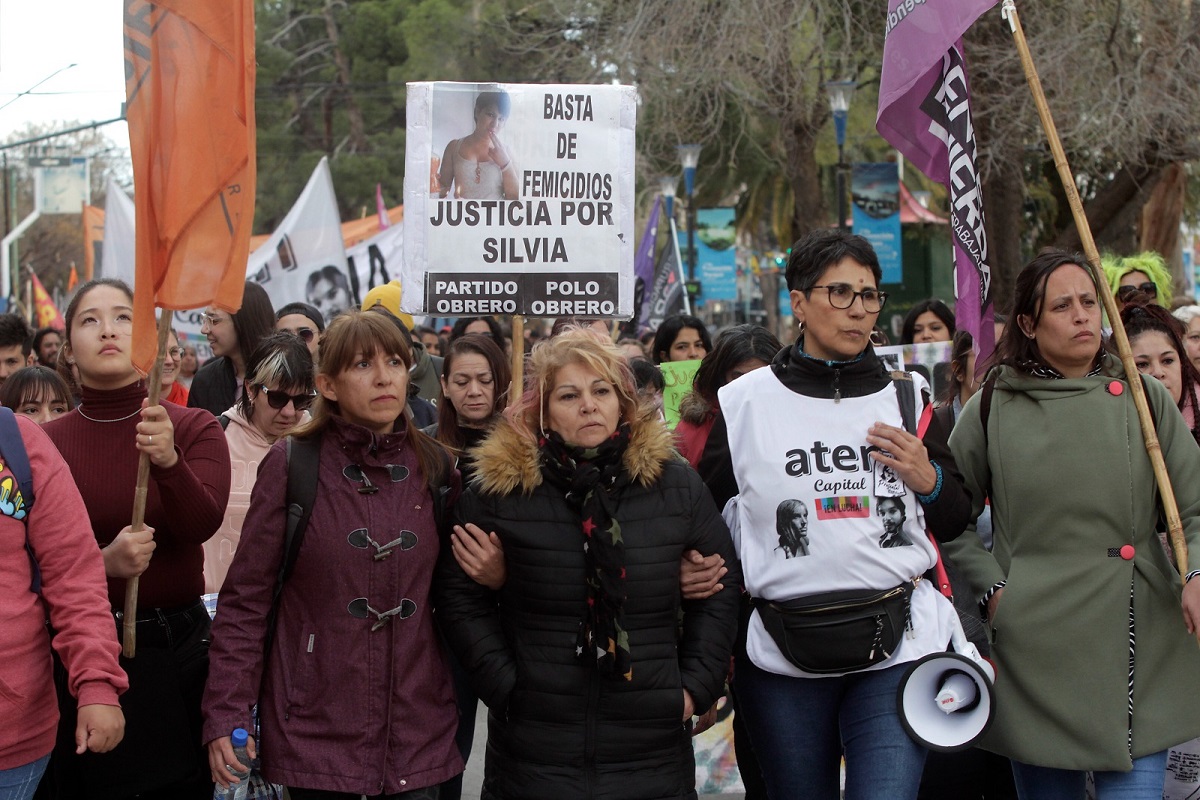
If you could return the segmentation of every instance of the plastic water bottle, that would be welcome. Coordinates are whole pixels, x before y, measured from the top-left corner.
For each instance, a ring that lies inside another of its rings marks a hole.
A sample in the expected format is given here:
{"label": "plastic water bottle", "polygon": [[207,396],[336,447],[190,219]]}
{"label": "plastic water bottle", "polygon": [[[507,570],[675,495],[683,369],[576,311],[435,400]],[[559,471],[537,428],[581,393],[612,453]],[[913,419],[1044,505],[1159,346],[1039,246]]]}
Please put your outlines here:
{"label": "plastic water bottle", "polygon": [[232,732],[231,739],[235,760],[247,768],[245,771],[239,771],[231,764],[229,770],[240,782],[231,784],[222,796],[226,800],[246,800],[250,773],[250,758],[247,753],[248,732],[242,728],[237,728]]}

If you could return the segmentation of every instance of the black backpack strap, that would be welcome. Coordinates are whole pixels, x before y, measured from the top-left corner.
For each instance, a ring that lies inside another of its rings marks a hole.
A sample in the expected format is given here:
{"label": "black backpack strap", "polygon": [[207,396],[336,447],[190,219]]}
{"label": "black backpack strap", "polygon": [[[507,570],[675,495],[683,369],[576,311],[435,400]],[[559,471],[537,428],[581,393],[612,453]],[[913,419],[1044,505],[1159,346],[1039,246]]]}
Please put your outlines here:
{"label": "black backpack strap", "polygon": [[223,430],[227,429],[231,421],[231,419],[227,414],[223,413],[217,416],[217,420],[221,426]]}
{"label": "black backpack strap", "polygon": [[274,637],[279,600],[284,584],[290,575],[298,557],[317,492],[321,438],[317,435],[306,439],[286,438],[287,484],[286,494],[287,514],[283,554],[272,595],[271,607],[266,620],[266,634],[264,638],[264,656],[269,657]]}
{"label": "black backpack strap", "polygon": [[904,429],[913,435],[917,435],[917,423],[916,406],[911,375],[905,371],[890,371],[890,376],[896,392],[903,422]]}
{"label": "black backpack strap", "polygon": [[31,568],[31,592],[41,593],[41,578],[40,569],[28,540],[28,520],[35,498],[31,468],[27,452],[14,413],[8,407],[0,407],[0,455],[8,469],[12,472],[22,499],[23,513],[20,518],[25,526],[25,548],[29,556]]}
{"label": "black backpack strap", "polygon": [[980,389],[980,417],[985,447],[988,441],[988,422],[990,415],[990,411],[997,378],[995,373],[986,377]]}
{"label": "black backpack strap", "polygon": [[314,436],[306,439],[288,438],[286,442],[288,471],[287,500],[288,521],[285,538],[284,559],[281,565],[276,587],[276,598],[294,567],[316,497],[318,479],[321,436]]}

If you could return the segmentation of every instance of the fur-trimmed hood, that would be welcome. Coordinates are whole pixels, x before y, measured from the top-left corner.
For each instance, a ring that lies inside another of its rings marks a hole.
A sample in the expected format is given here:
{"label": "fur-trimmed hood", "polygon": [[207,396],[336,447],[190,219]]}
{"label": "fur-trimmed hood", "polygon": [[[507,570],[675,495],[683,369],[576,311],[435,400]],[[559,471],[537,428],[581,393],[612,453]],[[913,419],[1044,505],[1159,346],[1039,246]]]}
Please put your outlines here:
{"label": "fur-trimmed hood", "polygon": [[[476,471],[471,486],[482,494],[503,496],[518,491],[528,495],[543,482],[537,443],[534,438],[521,432],[508,419],[501,419],[482,443],[471,451]],[[630,441],[624,456],[624,466],[634,481],[644,486],[650,486],[660,478],[666,462],[679,458],[673,446],[670,432],[658,419],[650,418],[633,422]]]}
{"label": "fur-trimmed hood", "polygon": [[695,425],[703,425],[715,411],[714,407],[697,391],[691,391],[682,398],[679,409],[680,419]]}

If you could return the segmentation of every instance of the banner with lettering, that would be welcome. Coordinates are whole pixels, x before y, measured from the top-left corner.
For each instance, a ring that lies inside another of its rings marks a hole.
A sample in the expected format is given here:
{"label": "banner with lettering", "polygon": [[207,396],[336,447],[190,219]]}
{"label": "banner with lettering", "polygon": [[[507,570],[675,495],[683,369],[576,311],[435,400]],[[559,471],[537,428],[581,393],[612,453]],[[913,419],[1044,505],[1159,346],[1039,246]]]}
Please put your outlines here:
{"label": "banner with lettering", "polygon": [[876,127],[880,134],[930,178],[946,185],[949,191],[957,293],[956,322],[958,329],[972,332],[978,352],[977,363],[982,366],[994,348],[992,281],[984,219],[981,182],[976,163],[976,141],[969,99],[969,89],[961,38],[978,17],[995,5],[997,0],[889,0]]}
{"label": "banner with lettering", "polygon": [[898,164],[892,162],[880,163],[857,163],[853,165],[851,183],[853,232],[867,239],[875,250],[882,270],[882,284],[902,282],[901,230]]}
{"label": "banner with lettering", "polygon": [[[702,208],[697,210],[695,239],[696,255],[696,278],[700,283],[700,293],[696,300],[697,307],[702,307],[712,302],[737,300],[736,235],[735,223],[736,209],[732,207]],[[686,251],[687,243],[686,231],[677,232],[679,249]]]}
{"label": "banner with lettering", "polygon": [[550,85],[425,82],[408,84],[403,285],[403,310],[442,317],[517,313],[535,316],[629,317],[634,311],[634,182],[636,95],[634,87],[601,85]]}
{"label": "banner with lettering", "polygon": [[262,284],[275,308],[297,301],[307,302],[321,312],[327,325],[339,314],[356,306],[351,288],[337,202],[327,158],[323,157],[312,174],[301,195],[270,238],[249,255],[246,277]]}
{"label": "banner with lettering", "polygon": [[[403,257],[404,225],[391,225],[364,241],[346,248],[346,254],[353,293],[356,299],[356,304],[360,304],[363,297],[372,289],[399,277]],[[407,285],[403,293],[408,294]]]}

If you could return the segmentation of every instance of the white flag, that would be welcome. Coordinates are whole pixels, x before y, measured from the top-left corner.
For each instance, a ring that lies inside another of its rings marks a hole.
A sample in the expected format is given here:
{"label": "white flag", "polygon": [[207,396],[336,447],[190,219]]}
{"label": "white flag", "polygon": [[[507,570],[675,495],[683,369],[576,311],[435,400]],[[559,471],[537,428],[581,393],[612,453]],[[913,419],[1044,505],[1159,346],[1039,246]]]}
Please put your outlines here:
{"label": "white flag", "polygon": [[96,277],[120,279],[134,288],[136,239],[135,236],[135,204],[110,176],[106,190],[104,236],[100,269]]}
{"label": "white flag", "polygon": [[248,260],[247,277],[263,285],[275,309],[292,302],[304,301],[321,311],[327,325],[335,316],[356,306],[348,275],[347,263],[335,193],[327,159],[323,158],[314,171],[301,195],[269,240],[251,254]]}

